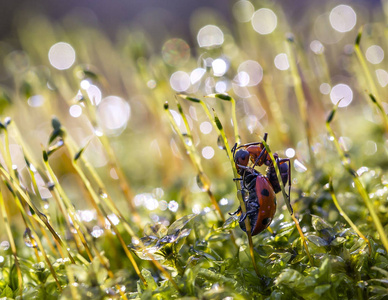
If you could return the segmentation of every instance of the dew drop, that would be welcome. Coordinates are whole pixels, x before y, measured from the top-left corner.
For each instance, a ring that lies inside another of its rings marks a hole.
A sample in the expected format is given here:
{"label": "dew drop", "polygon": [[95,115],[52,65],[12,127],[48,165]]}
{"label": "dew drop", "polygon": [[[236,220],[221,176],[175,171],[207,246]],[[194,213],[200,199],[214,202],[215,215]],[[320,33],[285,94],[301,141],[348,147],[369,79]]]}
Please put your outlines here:
{"label": "dew drop", "polygon": [[196,181],[199,188],[204,192],[209,190],[210,186],[209,180],[205,174],[203,173],[199,173],[196,178]]}
{"label": "dew drop", "polygon": [[307,167],[301,163],[298,159],[295,159],[294,163],[294,167],[296,171],[302,173],[307,171]]}
{"label": "dew drop", "polygon": [[189,146],[192,146],[193,142],[192,144],[192,140],[191,137],[190,137],[186,135],[184,137],[185,144]]}
{"label": "dew drop", "polygon": [[23,238],[26,245],[27,246],[31,248],[36,248],[37,246],[37,244],[33,236],[32,235],[30,228],[27,227],[23,235]]}
{"label": "dew drop", "polygon": [[218,148],[223,149],[221,150],[225,150],[226,149],[224,141],[221,135],[219,135],[217,139],[217,144]]}

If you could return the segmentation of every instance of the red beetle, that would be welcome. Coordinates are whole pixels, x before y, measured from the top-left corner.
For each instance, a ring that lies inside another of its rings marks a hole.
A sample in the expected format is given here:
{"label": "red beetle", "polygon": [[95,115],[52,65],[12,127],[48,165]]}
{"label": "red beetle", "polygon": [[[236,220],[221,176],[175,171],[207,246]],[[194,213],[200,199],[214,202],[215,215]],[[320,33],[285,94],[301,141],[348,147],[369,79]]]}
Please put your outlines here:
{"label": "red beetle", "polygon": [[[244,220],[249,216],[251,228],[251,235],[253,236],[261,232],[269,226],[273,218],[276,211],[276,195],[281,189],[279,181],[276,174],[275,168],[270,157],[262,142],[255,143],[245,144],[237,147],[237,143],[232,149],[238,174],[243,177],[233,179],[242,181],[242,187],[241,191],[246,207],[246,214],[241,215],[239,222],[241,229],[246,232]],[[284,185],[289,184],[289,198],[291,185],[290,159],[280,159],[275,152],[274,157],[278,165],[281,177]],[[265,177],[253,168],[263,165],[268,166]],[[233,215],[241,212],[241,206]],[[264,136],[264,142],[267,138],[267,132]],[[252,164],[251,168],[248,165],[250,160]]]}

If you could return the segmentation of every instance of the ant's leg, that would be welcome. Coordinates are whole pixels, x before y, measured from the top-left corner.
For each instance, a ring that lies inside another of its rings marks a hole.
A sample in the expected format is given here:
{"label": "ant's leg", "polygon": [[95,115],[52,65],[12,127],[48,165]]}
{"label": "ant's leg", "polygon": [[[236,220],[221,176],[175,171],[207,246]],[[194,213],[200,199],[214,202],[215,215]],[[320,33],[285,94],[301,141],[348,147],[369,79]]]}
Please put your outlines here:
{"label": "ant's leg", "polygon": [[257,145],[262,145],[262,142],[253,142],[255,143],[251,143],[243,144],[236,148],[237,149],[239,149],[245,147]]}
{"label": "ant's leg", "polygon": [[[280,170],[280,165],[284,163],[287,163],[288,165],[288,179],[287,179],[289,187],[288,190],[288,199],[291,209],[292,209],[290,202],[291,184],[292,186],[291,179],[291,168],[290,159],[286,158],[282,158],[282,159],[277,158],[276,160],[279,168]],[[282,179],[283,181],[283,178]]]}
{"label": "ant's leg", "polygon": [[266,148],[264,148],[259,155],[255,161],[253,166],[251,167],[253,168],[257,165],[259,165],[260,167],[259,161],[261,160],[262,156],[266,154],[267,153]]}
{"label": "ant's leg", "polygon": [[265,142],[267,141],[268,133],[265,133],[263,139]]}
{"label": "ant's leg", "polygon": [[233,181],[242,181],[244,179],[242,178],[233,178]]}
{"label": "ant's leg", "polygon": [[236,149],[237,149],[237,143],[235,143],[231,150],[231,153],[233,154],[233,158],[234,157]]}
{"label": "ant's leg", "polygon": [[232,216],[237,214],[241,212],[241,207],[240,205],[236,211],[232,213],[227,213]]}
{"label": "ant's leg", "polygon": [[244,222],[247,216],[248,216],[256,212],[256,209],[252,209],[254,210],[247,211],[245,214],[241,215],[239,222]]}

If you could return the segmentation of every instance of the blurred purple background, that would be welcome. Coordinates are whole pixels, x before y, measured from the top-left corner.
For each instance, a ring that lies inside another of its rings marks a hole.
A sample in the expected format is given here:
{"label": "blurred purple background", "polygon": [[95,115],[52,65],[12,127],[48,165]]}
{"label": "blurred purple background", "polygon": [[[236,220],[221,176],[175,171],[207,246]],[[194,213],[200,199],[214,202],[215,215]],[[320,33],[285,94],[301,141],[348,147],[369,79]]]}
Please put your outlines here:
{"label": "blurred purple background", "polygon": [[[16,29],[16,17],[21,15],[39,13],[48,17],[52,20],[60,20],[70,13],[74,13],[79,14],[81,19],[86,22],[98,23],[102,29],[111,34],[115,33],[118,27],[135,22],[138,23],[147,30],[147,28],[158,29],[153,26],[156,23],[162,24],[167,30],[175,35],[184,35],[186,36],[190,34],[190,16],[199,8],[212,8],[218,11],[228,22],[232,22],[231,7],[237,1],[217,0],[197,0],[193,1],[175,0],[74,0],[33,0],[7,1],[3,0],[1,4],[0,16],[0,39],[9,39],[15,37]],[[282,6],[291,23],[303,22],[303,15],[319,6],[327,4],[337,5],[341,3],[355,5],[361,5],[367,8],[373,8],[382,4],[377,0],[330,1],[310,0],[298,0],[296,1],[274,1],[272,2]],[[261,1],[252,1],[255,6],[260,6]]]}

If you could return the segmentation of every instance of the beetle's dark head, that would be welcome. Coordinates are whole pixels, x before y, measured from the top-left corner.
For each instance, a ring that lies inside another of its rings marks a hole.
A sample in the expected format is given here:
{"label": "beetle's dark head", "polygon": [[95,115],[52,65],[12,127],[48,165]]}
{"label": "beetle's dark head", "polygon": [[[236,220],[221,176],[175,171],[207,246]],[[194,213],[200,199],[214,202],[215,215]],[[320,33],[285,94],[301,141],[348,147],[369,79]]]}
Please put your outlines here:
{"label": "beetle's dark head", "polygon": [[248,151],[244,149],[240,149],[235,153],[234,157],[234,161],[236,165],[236,168],[240,176],[243,170],[243,169],[238,166],[247,166],[249,162],[249,157],[250,155]]}

